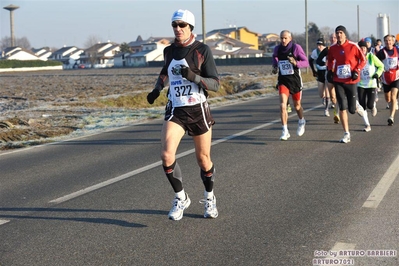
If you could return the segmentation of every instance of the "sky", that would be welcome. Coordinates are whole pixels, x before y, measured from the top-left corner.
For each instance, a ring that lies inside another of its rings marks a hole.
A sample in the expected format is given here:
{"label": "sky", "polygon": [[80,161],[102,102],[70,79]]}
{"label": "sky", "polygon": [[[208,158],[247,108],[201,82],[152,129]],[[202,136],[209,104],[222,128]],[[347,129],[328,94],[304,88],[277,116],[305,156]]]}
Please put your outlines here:
{"label": "sky", "polygon": [[26,37],[33,48],[45,47],[60,48],[64,46],[76,46],[82,49],[92,35],[104,42],[110,41],[118,43],[135,41],[139,35],[144,39],[151,37],[174,37],[170,19],[174,11],[178,9],[188,9],[194,14],[196,21],[195,34],[202,34],[203,17],[205,24],[205,32],[230,27],[246,27],[249,31],[262,34],[267,33],[279,33],[286,29],[299,34],[305,32],[305,21],[315,23],[319,28],[328,27],[333,30],[339,25],[344,25],[350,34],[355,33],[360,29],[360,37],[377,36],[377,17],[379,13],[389,15],[391,33],[395,35],[399,34],[399,0],[251,0],[191,0],[179,1],[163,0],[159,1],[149,0],[0,0],[1,7],[0,14],[0,39],[10,36],[10,12],[2,8],[12,4],[20,7],[14,11],[14,34],[16,38]]}

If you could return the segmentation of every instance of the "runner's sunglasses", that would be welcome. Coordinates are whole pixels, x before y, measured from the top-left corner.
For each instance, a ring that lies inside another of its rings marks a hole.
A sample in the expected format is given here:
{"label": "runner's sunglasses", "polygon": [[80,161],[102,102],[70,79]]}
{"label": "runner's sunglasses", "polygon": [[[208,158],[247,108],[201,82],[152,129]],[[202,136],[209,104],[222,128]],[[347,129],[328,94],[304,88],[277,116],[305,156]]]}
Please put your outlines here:
{"label": "runner's sunglasses", "polygon": [[178,22],[173,21],[171,24],[173,28],[177,28],[178,25],[180,28],[184,28],[188,26],[188,23],[182,22],[176,23]]}

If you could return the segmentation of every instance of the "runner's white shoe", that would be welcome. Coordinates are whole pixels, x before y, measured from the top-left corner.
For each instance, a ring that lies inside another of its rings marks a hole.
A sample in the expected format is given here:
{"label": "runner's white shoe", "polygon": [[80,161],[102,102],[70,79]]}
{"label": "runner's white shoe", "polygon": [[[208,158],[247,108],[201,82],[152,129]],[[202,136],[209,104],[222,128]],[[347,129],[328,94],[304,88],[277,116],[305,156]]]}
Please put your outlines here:
{"label": "runner's white shoe", "polygon": [[204,209],[205,209],[204,213],[204,217],[207,218],[217,218],[218,216],[218,211],[216,205],[216,198],[217,197],[213,196],[213,199],[204,199],[200,201],[201,204],[205,204]]}
{"label": "runner's white shoe", "polygon": [[290,135],[288,130],[284,130],[283,129],[282,134],[280,138],[280,140],[286,141],[289,137],[290,139]]}
{"label": "runner's white shoe", "polygon": [[350,137],[350,133],[344,133],[344,135],[342,139],[341,138],[340,143],[349,143],[351,141]]}
{"label": "runner's white shoe", "polygon": [[190,198],[188,197],[187,193],[185,194],[186,198],[185,200],[182,200],[178,198],[175,198],[172,203],[173,205],[168,215],[169,219],[174,220],[178,220],[182,219],[184,210],[188,208],[190,206],[191,202]]}
{"label": "runner's white shoe", "polygon": [[302,136],[305,132],[305,129],[306,121],[303,117],[302,119],[299,119],[298,124],[297,134],[298,136]]}
{"label": "runner's white shoe", "polygon": [[391,126],[394,124],[394,118],[393,117],[389,117],[388,121],[388,125]]}
{"label": "runner's white shoe", "polygon": [[366,125],[364,129],[362,130],[366,132],[372,131],[371,130],[371,126],[370,125]]}
{"label": "runner's white shoe", "polygon": [[328,110],[325,110],[324,113],[325,116],[328,117],[330,116],[330,114]]}

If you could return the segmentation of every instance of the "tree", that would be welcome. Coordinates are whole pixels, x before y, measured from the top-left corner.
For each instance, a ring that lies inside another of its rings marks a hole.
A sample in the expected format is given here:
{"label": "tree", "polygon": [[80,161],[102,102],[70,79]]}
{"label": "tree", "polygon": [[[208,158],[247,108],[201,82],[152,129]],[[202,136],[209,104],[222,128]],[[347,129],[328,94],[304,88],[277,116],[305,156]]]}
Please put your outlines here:
{"label": "tree", "polygon": [[17,38],[16,41],[16,45],[22,48],[27,49],[31,49],[31,46],[29,40],[25,37],[21,37],[23,38]]}
{"label": "tree", "polygon": [[[21,37],[23,38],[16,38],[15,41],[15,45],[24,49],[31,49],[31,46],[29,40],[25,37]],[[0,50],[3,50],[9,47],[11,47],[11,37],[7,36],[4,36],[0,41]]]}
{"label": "tree", "polygon": [[121,43],[120,48],[120,52],[126,53],[130,53],[131,52],[131,48],[126,42],[122,42],[124,43]]}
{"label": "tree", "polygon": [[85,43],[84,42],[84,46],[86,49],[91,47],[98,43],[101,43],[101,38],[99,36],[95,35],[90,35],[87,39]]}
{"label": "tree", "polygon": [[101,38],[98,36],[94,35],[90,35],[84,44],[85,48],[85,53],[86,53],[88,57],[88,61],[93,69],[94,66],[97,62],[98,58],[98,54],[96,50],[94,49],[90,50],[88,49],[99,43],[101,43]]}
{"label": "tree", "polygon": [[317,39],[318,39],[324,36],[323,35],[316,24],[312,22],[311,21],[308,25],[308,41],[309,51],[313,51],[317,46]]}

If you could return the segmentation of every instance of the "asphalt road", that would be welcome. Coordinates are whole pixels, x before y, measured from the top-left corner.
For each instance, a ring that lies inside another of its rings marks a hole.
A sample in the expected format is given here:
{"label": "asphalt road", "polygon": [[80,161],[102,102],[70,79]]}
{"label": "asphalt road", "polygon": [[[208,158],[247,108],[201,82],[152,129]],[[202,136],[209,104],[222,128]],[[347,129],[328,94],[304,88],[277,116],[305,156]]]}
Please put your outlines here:
{"label": "asphalt road", "polygon": [[[381,92],[377,117],[370,117],[372,132],[363,132],[363,120],[357,115],[350,115],[352,143],[342,144],[337,141],[343,136],[342,126],[333,123],[332,117],[325,117],[315,88],[303,91],[305,115],[307,122],[305,134],[301,137],[296,136],[297,118],[294,113],[290,113],[289,124],[291,138],[285,142],[279,140],[281,132],[277,96],[272,96],[216,108],[212,110],[215,120],[212,159],[217,170],[215,184],[219,215],[218,219],[203,219],[203,205],[198,203],[204,193],[190,138],[184,137],[178,152],[186,190],[193,202],[181,221],[172,221],[167,218],[173,196],[173,192],[163,172],[159,156],[161,119],[64,142],[0,154],[0,266],[29,265],[299,265],[321,265],[342,263],[360,265],[398,265],[399,235],[398,188],[399,156],[399,125],[387,126],[388,112]],[[341,251],[340,262],[333,251]]]}

